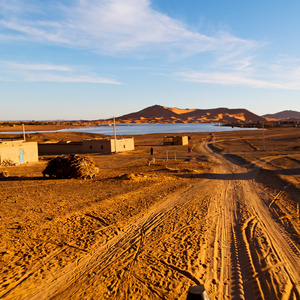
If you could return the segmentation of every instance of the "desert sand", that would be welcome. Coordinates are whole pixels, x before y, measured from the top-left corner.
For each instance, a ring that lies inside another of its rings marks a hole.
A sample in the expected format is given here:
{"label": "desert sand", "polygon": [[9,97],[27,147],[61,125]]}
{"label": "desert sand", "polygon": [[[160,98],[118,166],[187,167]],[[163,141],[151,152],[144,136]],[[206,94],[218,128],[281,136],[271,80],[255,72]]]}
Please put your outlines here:
{"label": "desert sand", "polygon": [[[60,179],[43,178],[42,172],[51,157],[40,157],[40,162],[12,167],[0,167],[0,172],[8,172],[9,177],[0,181],[1,196],[0,217],[0,299],[186,299],[188,287],[203,284],[211,299],[300,299],[300,128],[274,129],[265,131],[265,151],[261,131],[239,131],[226,133],[190,134],[192,152],[188,152],[188,146],[161,146],[163,134],[135,136],[136,150],[110,155],[90,155],[100,169],[99,175],[92,180]],[[42,133],[29,136],[29,140],[90,138],[90,134]],[[147,165],[151,146],[154,150],[155,164]]]}

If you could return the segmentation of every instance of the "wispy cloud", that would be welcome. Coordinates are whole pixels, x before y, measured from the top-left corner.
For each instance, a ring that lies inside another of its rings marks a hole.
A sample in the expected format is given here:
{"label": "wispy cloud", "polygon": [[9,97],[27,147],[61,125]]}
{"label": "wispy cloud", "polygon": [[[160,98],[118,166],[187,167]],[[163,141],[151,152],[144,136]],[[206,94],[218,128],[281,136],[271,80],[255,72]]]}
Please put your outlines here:
{"label": "wispy cloud", "polygon": [[22,70],[29,70],[48,71],[70,71],[74,70],[72,68],[68,66],[58,65],[40,64],[25,64],[13,62],[4,62],[3,65],[4,65],[8,68]]}
{"label": "wispy cloud", "polygon": [[24,76],[24,81],[31,82],[55,82],[76,83],[89,83],[110,84],[120,84],[122,83],[116,81],[100,77],[101,76],[93,75],[95,76],[89,75],[74,75],[66,76],[54,74],[38,74],[33,73],[29,74],[26,74],[26,76]]}
{"label": "wispy cloud", "polygon": [[12,81],[35,82],[58,82],[81,83],[89,83],[112,84],[123,84],[113,79],[111,79],[102,77],[95,73],[83,71],[81,68],[77,68],[64,65],[36,64],[25,64],[14,62],[0,62],[1,74],[0,81]]}
{"label": "wispy cloud", "polygon": [[[1,38],[6,39],[12,39],[11,35],[32,41],[57,44],[72,47],[84,47],[103,54],[112,55],[128,54],[132,55],[139,54],[146,55],[155,52],[186,56],[209,51],[215,51],[230,52],[233,56],[233,50],[237,53],[257,46],[257,42],[239,38],[221,31],[214,36],[209,36],[203,33],[192,30],[184,23],[152,9],[150,0],[77,0],[73,6],[56,5],[55,9],[58,13],[47,22],[42,21],[43,11],[48,8],[54,11],[54,7],[47,2],[42,2],[44,7],[39,7],[41,12],[37,13],[37,7],[31,8],[35,10],[34,19],[28,12],[28,7],[24,14],[16,9],[6,9],[6,14],[3,13],[3,19],[0,23],[1,27],[7,31]],[[2,7],[8,6],[9,1],[3,0]],[[22,1],[14,1],[21,5]]]}
{"label": "wispy cloud", "polygon": [[[260,42],[235,36],[225,31],[221,31],[209,35],[200,30],[196,31],[186,24],[167,15],[153,9],[150,0],[80,0],[68,1],[68,6],[64,5],[65,1],[4,0],[0,0],[0,42],[22,42],[26,41],[80,49],[86,49],[102,55],[128,57],[159,57],[163,56],[180,58],[200,54],[206,55],[210,58],[205,65],[189,70],[175,73],[175,78],[184,81],[225,85],[239,85],[257,88],[300,89],[300,73],[299,62],[283,56],[278,61],[260,63],[257,56],[259,48],[265,46],[266,42]],[[83,73],[65,66],[15,64],[7,67],[11,71],[7,71],[7,78],[22,78],[26,81],[92,82],[118,84],[120,83],[114,80],[103,78],[97,74]]]}
{"label": "wispy cloud", "polygon": [[188,71],[183,72],[179,72],[174,75],[182,81],[185,81],[203,83],[217,84],[224,85],[235,85],[250,86],[256,88],[282,88],[282,86],[278,84],[252,78],[248,78],[241,74],[230,72],[224,73],[226,72],[204,72]]}
{"label": "wispy cloud", "polygon": [[[245,63],[245,69],[234,68],[226,70],[216,71],[212,70],[206,71],[186,70],[172,74],[177,80],[189,82],[205,83],[229,86],[246,86],[254,88],[300,90],[300,66],[296,65],[276,64],[269,65],[265,64],[254,66],[249,63],[251,66]],[[290,61],[296,62],[295,58]]]}

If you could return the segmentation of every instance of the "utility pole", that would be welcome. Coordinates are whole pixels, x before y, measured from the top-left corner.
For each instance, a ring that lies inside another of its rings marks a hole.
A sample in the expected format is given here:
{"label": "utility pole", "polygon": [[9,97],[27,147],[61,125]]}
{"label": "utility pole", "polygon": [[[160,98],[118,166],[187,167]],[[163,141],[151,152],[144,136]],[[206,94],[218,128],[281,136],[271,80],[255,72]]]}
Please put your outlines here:
{"label": "utility pole", "polygon": [[24,123],[23,125],[22,123],[23,133],[23,141],[26,142],[25,129]]}
{"label": "utility pole", "polygon": [[262,122],[263,134],[263,151],[265,151],[265,141],[264,128],[264,121]]}
{"label": "utility pole", "polygon": [[114,139],[115,149],[115,153],[117,153],[117,147],[116,134],[115,121],[115,117],[113,117],[114,129]]}

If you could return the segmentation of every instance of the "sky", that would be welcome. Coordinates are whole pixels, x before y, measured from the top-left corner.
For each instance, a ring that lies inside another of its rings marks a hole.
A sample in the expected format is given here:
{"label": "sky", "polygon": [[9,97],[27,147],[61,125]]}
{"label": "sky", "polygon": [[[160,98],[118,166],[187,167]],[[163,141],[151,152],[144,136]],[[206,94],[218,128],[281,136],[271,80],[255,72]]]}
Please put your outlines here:
{"label": "sky", "polygon": [[0,120],[88,120],[105,119],[134,112],[156,104],[169,107],[208,109],[221,107],[234,108],[244,108],[258,115],[290,110],[300,111],[300,0],[253,0],[249,1],[233,0],[79,0],[0,0]]}

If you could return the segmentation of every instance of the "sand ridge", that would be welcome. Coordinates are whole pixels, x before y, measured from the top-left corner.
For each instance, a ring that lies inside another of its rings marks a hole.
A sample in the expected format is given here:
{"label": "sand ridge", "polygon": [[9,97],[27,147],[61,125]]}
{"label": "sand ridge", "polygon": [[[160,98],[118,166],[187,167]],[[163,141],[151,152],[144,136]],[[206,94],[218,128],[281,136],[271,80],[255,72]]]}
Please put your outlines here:
{"label": "sand ridge", "polygon": [[165,107],[165,106],[162,108],[168,109],[175,113],[176,114],[184,114],[196,111],[196,109],[182,109],[174,107]]}

